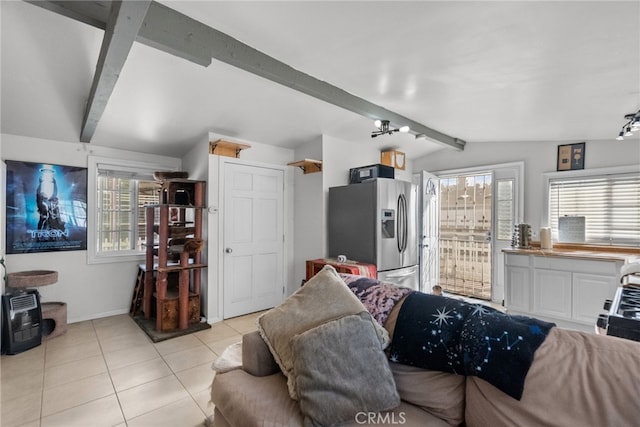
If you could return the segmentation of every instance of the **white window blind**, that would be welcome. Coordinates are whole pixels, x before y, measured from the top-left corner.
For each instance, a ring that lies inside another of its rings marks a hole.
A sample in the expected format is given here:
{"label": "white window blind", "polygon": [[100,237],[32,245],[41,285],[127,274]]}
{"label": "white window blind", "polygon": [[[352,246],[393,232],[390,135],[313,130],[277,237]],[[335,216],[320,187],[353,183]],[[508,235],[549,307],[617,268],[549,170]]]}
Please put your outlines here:
{"label": "white window blind", "polygon": [[96,254],[113,253],[143,253],[145,241],[145,215],[144,204],[159,204],[159,196],[157,183],[153,180],[153,171],[142,168],[135,168],[124,166],[98,163],[96,185],[96,210],[97,214],[96,229]]}
{"label": "white window blind", "polygon": [[586,227],[586,242],[595,244],[618,245],[640,245],[640,172],[619,174],[565,178],[554,178],[549,181],[549,218],[554,238],[558,238],[558,217],[568,215],[577,215],[585,217]]}

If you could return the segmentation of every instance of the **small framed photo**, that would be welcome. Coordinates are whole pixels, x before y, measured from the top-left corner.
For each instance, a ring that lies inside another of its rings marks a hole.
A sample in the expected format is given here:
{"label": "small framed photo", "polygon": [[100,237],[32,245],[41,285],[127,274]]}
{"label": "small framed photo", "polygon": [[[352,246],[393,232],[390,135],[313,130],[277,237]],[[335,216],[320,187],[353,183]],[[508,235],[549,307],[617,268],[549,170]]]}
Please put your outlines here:
{"label": "small framed photo", "polygon": [[558,146],[557,164],[557,171],[577,170],[584,169],[585,148],[586,142],[573,144],[561,145]]}

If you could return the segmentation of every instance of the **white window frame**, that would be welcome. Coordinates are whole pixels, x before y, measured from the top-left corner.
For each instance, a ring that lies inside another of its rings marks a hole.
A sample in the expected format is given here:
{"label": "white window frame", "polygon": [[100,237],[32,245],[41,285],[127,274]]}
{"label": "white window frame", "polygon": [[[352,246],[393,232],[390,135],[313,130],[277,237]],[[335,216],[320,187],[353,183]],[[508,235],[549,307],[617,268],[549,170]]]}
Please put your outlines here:
{"label": "white window frame", "polygon": [[585,169],[568,171],[548,172],[543,174],[543,210],[541,218],[541,226],[550,226],[550,206],[549,195],[550,181],[555,179],[564,178],[570,179],[573,178],[586,178],[604,175],[610,175],[630,173],[640,173],[640,165],[623,165],[625,166],[609,167],[605,168]]}
{"label": "white window frame", "polygon": [[113,170],[122,171],[129,171],[134,172],[147,171],[151,174],[155,171],[172,171],[176,170],[175,164],[159,163],[137,161],[94,156],[89,156],[88,161],[88,195],[87,200],[88,204],[87,233],[87,260],[88,264],[96,264],[118,262],[129,262],[133,261],[140,262],[144,260],[145,256],[144,252],[135,250],[123,251],[101,252],[97,252],[97,223],[99,225],[97,191],[98,171],[99,167],[108,169],[112,166]]}

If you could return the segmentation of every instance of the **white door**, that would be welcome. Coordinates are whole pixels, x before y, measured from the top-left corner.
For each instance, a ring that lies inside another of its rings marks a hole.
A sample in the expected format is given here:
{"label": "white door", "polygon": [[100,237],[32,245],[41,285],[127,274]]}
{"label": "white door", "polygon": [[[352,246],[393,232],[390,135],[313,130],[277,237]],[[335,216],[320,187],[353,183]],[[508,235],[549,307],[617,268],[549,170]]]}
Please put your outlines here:
{"label": "white door", "polygon": [[283,261],[284,243],[284,171],[277,169],[229,163],[224,164],[224,213],[223,240],[224,244],[223,283],[224,319],[271,308],[279,304],[283,300],[284,286]]}
{"label": "white door", "polygon": [[520,194],[522,170],[522,164],[513,164],[495,168],[493,172],[494,187],[493,208],[493,224],[492,247],[493,271],[492,300],[497,303],[503,302],[505,294],[505,257],[502,250],[511,247],[511,240],[515,224],[521,222],[522,218]]}
{"label": "white door", "polygon": [[418,187],[418,246],[420,273],[419,286],[419,290],[424,292],[431,293],[433,286],[437,285],[439,280],[439,214],[440,210],[439,205],[439,180],[436,176],[424,171],[422,171],[414,175],[414,182]]}

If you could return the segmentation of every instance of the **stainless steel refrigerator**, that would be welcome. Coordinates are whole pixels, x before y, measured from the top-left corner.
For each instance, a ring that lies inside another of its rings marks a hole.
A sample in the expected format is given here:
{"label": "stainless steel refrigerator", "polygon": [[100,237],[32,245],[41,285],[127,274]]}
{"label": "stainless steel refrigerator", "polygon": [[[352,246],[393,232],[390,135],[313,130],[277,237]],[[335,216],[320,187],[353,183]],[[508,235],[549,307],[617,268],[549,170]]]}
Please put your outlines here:
{"label": "stainless steel refrigerator", "polygon": [[328,217],[328,248],[330,257],[345,255],[348,259],[377,265],[378,279],[419,290],[419,283],[417,225],[417,192],[416,185],[406,181],[384,178],[380,178],[365,182],[329,188]]}

